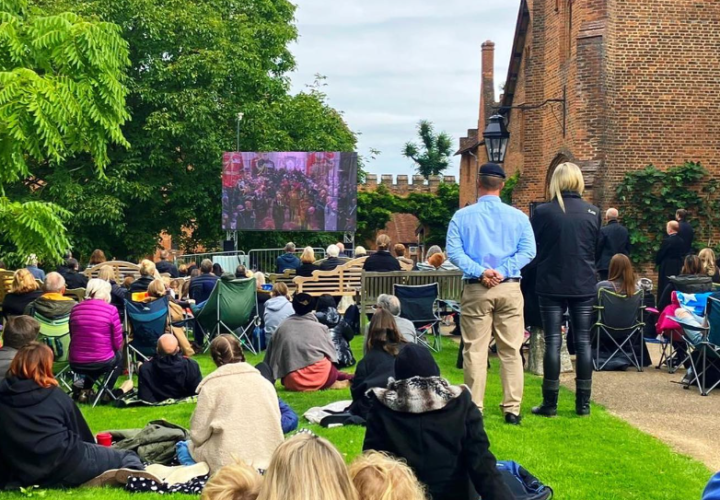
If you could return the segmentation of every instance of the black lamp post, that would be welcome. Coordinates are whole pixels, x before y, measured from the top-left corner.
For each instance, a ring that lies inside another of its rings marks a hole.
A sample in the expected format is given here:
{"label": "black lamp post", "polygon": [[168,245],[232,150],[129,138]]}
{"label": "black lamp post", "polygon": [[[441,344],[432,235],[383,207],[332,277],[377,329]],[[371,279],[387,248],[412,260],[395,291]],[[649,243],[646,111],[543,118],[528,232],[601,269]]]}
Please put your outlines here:
{"label": "black lamp post", "polygon": [[498,114],[489,117],[489,123],[483,134],[484,141],[486,146],[488,159],[491,162],[500,164],[504,162],[510,135],[506,127],[504,117]]}

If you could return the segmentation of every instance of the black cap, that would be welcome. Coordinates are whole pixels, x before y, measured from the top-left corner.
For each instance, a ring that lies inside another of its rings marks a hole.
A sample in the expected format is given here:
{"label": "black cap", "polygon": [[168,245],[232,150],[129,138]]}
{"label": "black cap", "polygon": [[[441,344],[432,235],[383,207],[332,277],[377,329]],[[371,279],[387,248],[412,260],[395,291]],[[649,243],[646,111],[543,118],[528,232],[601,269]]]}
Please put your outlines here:
{"label": "black cap", "polygon": [[503,169],[500,165],[493,163],[486,163],[480,167],[479,176],[497,177],[500,178],[505,179],[506,175]]}
{"label": "black cap", "polygon": [[293,298],[292,305],[294,310],[296,314],[301,316],[310,313],[314,308],[314,304],[313,297],[306,293],[296,294]]}
{"label": "black cap", "polygon": [[402,348],[395,361],[395,378],[398,380],[408,379],[416,376],[423,377],[427,377],[440,376],[440,370],[431,353],[426,347],[416,344],[408,344]]}

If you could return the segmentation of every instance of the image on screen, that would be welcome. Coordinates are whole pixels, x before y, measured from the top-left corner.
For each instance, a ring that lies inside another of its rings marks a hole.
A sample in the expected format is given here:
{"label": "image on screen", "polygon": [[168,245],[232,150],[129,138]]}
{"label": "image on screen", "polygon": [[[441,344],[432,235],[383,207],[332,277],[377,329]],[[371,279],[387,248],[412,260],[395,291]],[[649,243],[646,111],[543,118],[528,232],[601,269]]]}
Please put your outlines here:
{"label": "image on screen", "polygon": [[245,152],[226,152],[223,156],[222,185],[222,229],[229,231],[253,230],[262,231],[335,231],[354,232],[356,227],[357,197],[357,153],[341,152],[287,152],[267,153]]}

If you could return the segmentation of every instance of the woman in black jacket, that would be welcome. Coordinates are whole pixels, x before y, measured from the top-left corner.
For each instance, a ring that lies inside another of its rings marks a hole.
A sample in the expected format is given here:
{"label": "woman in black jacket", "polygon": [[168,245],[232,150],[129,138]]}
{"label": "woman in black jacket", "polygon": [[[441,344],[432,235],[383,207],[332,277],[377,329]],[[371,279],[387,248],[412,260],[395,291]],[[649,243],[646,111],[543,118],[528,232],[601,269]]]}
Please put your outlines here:
{"label": "woman in black jacket", "polygon": [[395,362],[395,373],[398,380],[391,380],[386,388],[375,388],[370,392],[372,404],[368,417],[363,450],[374,450],[384,452],[405,460],[414,471],[419,481],[426,485],[432,500],[474,500],[481,496],[483,500],[513,500],[513,496],[503,481],[496,467],[496,459],[489,449],[489,441],[484,429],[482,414],[474,403],[466,386],[454,386],[440,376],[440,371],[428,349],[418,344],[409,344],[400,351]]}
{"label": "woman in black jacket", "polygon": [[301,264],[296,270],[296,276],[307,277],[311,277],[314,271],[320,270],[319,266],[315,264],[315,257],[314,250],[310,247],[306,247],[303,252],[300,258]]}
{"label": "woman in black jacket", "polygon": [[[72,400],[59,388],[52,371],[53,354],[49,347],[37,342],[32,342],[19,350],[11,365],[8,376],[0,385],[0,486],[5,488],[38,485],[42,487],[72,487],[79,486],[109,471],[122,468],[136,470],[135,474],[142,476],[143,465],[136,453],[97,445],[81,413]],[[112,474],[114,478],[121,479],[118,475]]]}
{"label": "woman in black jacket", "polygon": [[370,398],[365,394],[369,389],[386,387],[390,378],[395,376],[395,360],[401,349],[407,344],[397,326],[394,317],[389,311],[382,309],[377,309],[373,315],[369,326],[366,341],[366,353],[357,366],[351,385],[351,392],[353,403],[347,411],[366,420],[370,407]]}
{"label": "woman in black jacket", "polygon": [[15,271],[10,291],[5,297],[2,303],[2,311],[3,315],[6,319],[12,316],[16,316],[23,315],[26,307],[32,302],[41,296],[43,292],[38,285],[34,277],[29,270],[24,268]]}
{"label": "woman in black jacket", "polygon": [[536,264],[537,268],[536,288],[543,325],[546,345],[544,360],[543,404],[531,410],[535,415],[552,416],[557,415],[557,403],[559,388],[561,329],[564,311],[569,310],[576,353],[576,414],[589,416],[592,377],[591,330],[596,292],[595,254],[601,226],[601,216],[598,208],[582,200],[584,185],[582,173],[576,164],[564,163],[555,168],[549,186],[551,202],[539,206],[534,213],[532,224],[537,244]]}
{"label": "woman in black jacket", "polygon": [[400,271],[402,270],[399,262],[389,251],[391,240],[389,236],[385,234],[382,234],[377,237],[376,241],[377,251],[366,259],[362,268],[367,271],[383,272]]}
{"label": "woman in black jacket", "polygon": [[319,297],[316,307],[315,315],[320,323],[328,327],[330,331],[337,355],[337,363],[335,363],[337,368],[343,368],[355,365],[356,361],[350,347],[349,342],[353,339],[354,335],[352,328],[343,320],[336,308],[335,300],[330,294],[325,294]]}

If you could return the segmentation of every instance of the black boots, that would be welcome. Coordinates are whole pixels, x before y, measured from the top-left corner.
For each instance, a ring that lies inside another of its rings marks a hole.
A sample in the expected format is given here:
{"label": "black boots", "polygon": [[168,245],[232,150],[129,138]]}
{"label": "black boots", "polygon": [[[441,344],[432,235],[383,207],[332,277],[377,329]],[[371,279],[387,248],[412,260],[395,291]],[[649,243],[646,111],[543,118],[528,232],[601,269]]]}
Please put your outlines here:
{"label": "black boots", "polygon": [[533,407],[531,411],[535,415],[549,417],[557,416],[557,406],[560,380],[550,380],[544,379],[542,392],[543,394],[543,402],[541,406]]}
{"label": "black boots", "polygon": [[590,415],[590,401],[592,380],[586,380],[576,379],[576,413],[581,416],[586,416]]}

